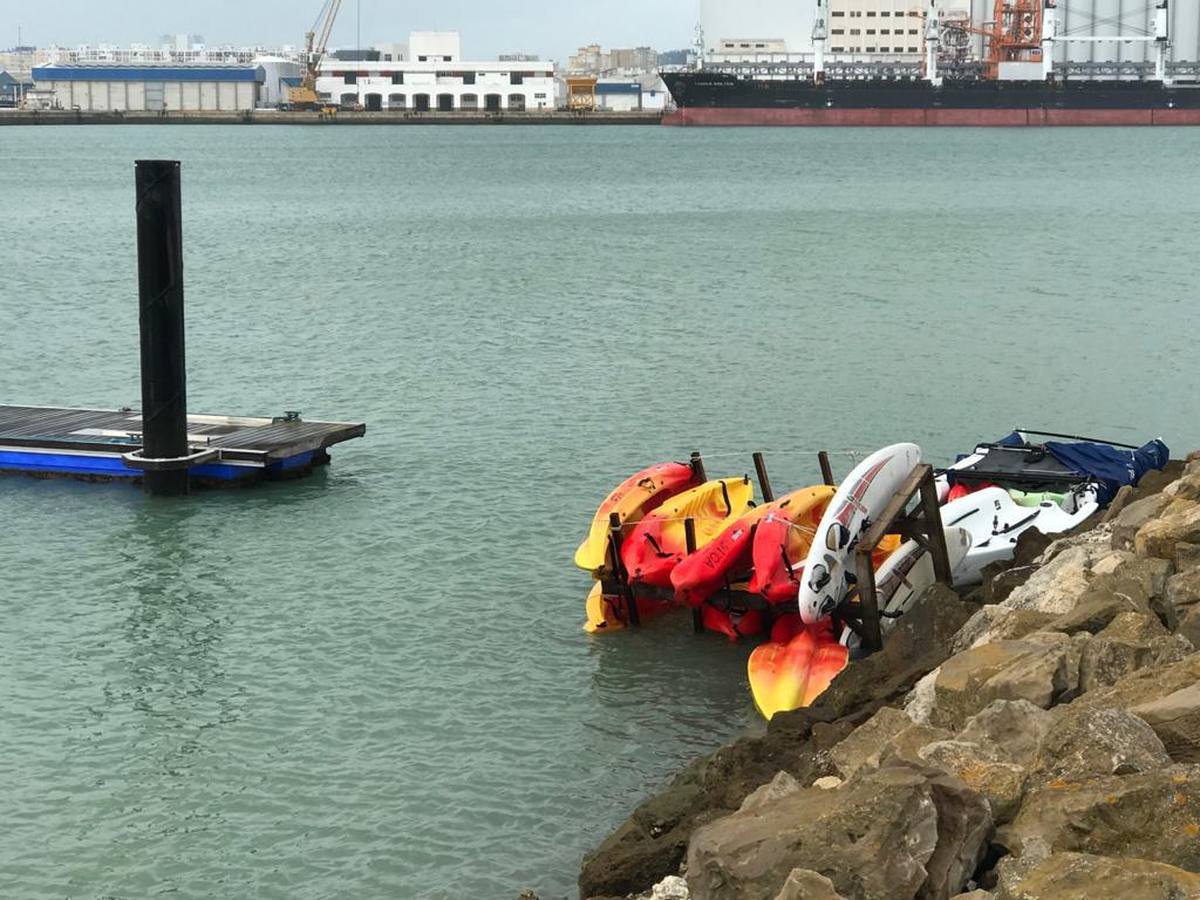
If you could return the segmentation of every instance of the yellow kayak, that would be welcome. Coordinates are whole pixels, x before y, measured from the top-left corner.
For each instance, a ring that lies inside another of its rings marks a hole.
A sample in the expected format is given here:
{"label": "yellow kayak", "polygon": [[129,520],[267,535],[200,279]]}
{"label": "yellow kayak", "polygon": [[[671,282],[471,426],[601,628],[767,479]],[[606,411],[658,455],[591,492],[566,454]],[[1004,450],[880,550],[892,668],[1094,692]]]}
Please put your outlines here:
{"label": "yellow kayak", "polygon": [[747,477],[737,477],[712,481],[672,497],[655,510],[645,515],[624,540],[622,551],[622,561],[631,581],[671,588],[671,572],[686,556],[685,520],[691,518],[694,522],[697,549],[705,546],[719,536],[730,523],[753,510],[754,487]]}

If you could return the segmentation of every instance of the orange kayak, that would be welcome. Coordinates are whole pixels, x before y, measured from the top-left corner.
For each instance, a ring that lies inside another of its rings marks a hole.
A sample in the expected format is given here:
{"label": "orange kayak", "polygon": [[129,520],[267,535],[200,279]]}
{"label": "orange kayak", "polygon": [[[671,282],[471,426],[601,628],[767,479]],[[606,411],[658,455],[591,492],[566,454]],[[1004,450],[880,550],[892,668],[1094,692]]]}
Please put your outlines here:
{"label": "orange kayak", "polygon": [[593,573],[604,567],[607,561],[610,520],[611,513],[618,513],[623,524],[637,522],[668,499],[692,486],[695,481],[695,473],[690,465],[682,463],[662,463],[650,467],[631,476],[608,495],[595,514],[589,533],[576,552],[574,559],[576,566]]}
{"label": "orange kayak", "polygon": [[752,652],[748,662],[748,675],[755,704],[764,717],[770,719],[779,712],[810,706],[846,667],[849,661],[849,651],[834,636],[828,622],[804,627],[797,614],[780,619],[773,631],[772,642],[761,645]]}

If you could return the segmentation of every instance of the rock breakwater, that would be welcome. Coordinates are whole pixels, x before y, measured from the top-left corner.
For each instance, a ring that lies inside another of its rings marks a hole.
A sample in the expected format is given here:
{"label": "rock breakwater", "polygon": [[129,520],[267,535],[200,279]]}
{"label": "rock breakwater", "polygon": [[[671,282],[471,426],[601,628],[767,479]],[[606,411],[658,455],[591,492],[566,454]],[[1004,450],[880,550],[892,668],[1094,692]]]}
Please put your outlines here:
{"label": "rock breakwater", "polygon": [[1034,898],[1200,898],[1200,494],[1200,458],[1193,457],[1122,491],[1106,516],[1053,543],[1037,534],[1024,537],[1013,562],[989,572],[984,586],[964,598],[941,587],[927,592],[891,635],[883,652],[847,668],[815,708],[776,716],[762,736],[748,737],[691,764],[660,793],[646,801],[582,863],[581,898],[689,897],[693,900],[1030,900]]}

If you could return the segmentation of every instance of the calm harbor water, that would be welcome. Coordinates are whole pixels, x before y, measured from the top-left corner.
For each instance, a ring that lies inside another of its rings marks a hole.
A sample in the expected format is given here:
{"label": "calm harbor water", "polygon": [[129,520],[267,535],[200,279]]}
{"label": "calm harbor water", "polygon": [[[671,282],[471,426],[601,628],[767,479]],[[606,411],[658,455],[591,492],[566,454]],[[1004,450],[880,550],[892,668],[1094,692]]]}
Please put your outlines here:
{"label": "calm harbor water", "polygon": [[531,885],[546,898],[573,897],[579,857],[684,762],[757,725],[743,676],[747,648],[693,635],[680,619],[596,641],[580,632],[587,580],[569,561],[597,503],[615,482],[648,463],[706,450],[711,475],[747,472],[750,451],[765,448],[777,490],[815,482],[817,448],[864,450],[912,438],[938,461],[1020,423],[1132,440],[1162,434],[1176,451],[1200,446],[1200,395],[1195,388],[1200,130],[939,131],[899,130],[685,131],[650,128],[93,128],[0,128],[0,402],[108,407],[139,404],[132,161],[143,156],[183,160],[190,404],[192,411],[366,419],[368,438],[337,450],[332,470],[302,484],[155,502],[127,487],[0,479],[0,798],[0,895],[18,897],[506,898]]}

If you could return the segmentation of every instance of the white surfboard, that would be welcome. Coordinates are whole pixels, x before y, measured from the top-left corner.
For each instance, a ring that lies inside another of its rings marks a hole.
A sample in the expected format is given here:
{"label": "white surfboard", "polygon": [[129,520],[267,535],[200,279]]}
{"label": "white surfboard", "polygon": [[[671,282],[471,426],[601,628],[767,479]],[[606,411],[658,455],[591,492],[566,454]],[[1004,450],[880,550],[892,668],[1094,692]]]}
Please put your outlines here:
{"label": "white surfboard", "polygon": [[943,526],[963,528],[971,534],[972,545],[956,577],[956,584],[964,587],[982,582],[982,571],[989,563],[1013,558],[1018,537],[1034,527],[1046,535],[1069,531],[1098,511],[1097,491],[1093,486],[1085,486],[1068,494],[1063,504],[1047,500],[1034,507],[1018,505],[1005,489],[997,487],[983,489],[953,501],[941,507]]}
{"label": "white surfboard", "polygon": [[799,609],[803,622],[812,624],[828,617],[844,599],[849,585],[848,575],[853,576],[853,554],[859,540],[921,460],[921,450],[916,444],[905,443],[891,446],[874,453],[855,468],[841,485],[827,509],[816,532],[805,566],[798,597]]}
{"label": "white surfboard", "polygon": [[[915,541],[908,541],[887,559],[876,573],[876,594],[881,616],[881,629],[885,637],[921,595],[937,581],[932,555]],[[944,533],[950,567],[956,585],[959,581],[960,573],[972,544],[971,533],[962,527],[946,527]],[[850,628],[845,628],[840,641],[853,651],[861,644],[857,636]]]}

